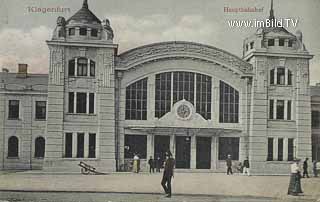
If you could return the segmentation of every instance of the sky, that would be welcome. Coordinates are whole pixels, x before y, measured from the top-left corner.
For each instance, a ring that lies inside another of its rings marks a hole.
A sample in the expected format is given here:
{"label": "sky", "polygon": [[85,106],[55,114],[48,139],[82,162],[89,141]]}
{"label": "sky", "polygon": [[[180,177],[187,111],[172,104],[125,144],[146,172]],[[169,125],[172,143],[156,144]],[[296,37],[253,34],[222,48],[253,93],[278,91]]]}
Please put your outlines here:
{"label": "sky", "polygon": [[[270,0],[88,0],[89,8],[100,19],[109,19],[115,35],[114,42],[118,44],[120,53],[138,46],[163,41],[189,41],[207,44],[227,51],[242,58],[242,47],[243,39],[253,34],[257,28],[230,28],[227,20],[263,20],[269,16]],[[49,51],[45,41],[51,39],[52,33],[56,25],[57,16],[63,16],[67,19],[81,8],[82,0],[0,0],[0,68],[7,68],[12,72],[17,71],[17,63],[26,63],[30,66],[28,71],[35,73],[48,73]],[[274,12],[276,18],[289,18],[298,19],[297,27],[290,26],[286,29],[293,33],[300,29],[303,34],[303,41],[307,49],[314,57],[310,62],[310,84],[320,83],[320,0],[274,0]],[[225,7],[232,8],[257,8],[257,12],[225,12]],[[33,12],[37,8],[58,8],[64,8],[63,12]]]}

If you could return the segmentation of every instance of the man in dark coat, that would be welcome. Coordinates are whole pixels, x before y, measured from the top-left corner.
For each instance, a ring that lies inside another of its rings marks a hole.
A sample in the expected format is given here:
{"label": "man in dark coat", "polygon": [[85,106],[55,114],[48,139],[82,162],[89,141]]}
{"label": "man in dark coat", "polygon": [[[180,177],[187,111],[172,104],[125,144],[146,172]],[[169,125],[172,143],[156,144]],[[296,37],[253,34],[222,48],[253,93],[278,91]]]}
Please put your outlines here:
{"label": "man in dark coat", "polygon": [[162,161],[160,157],[158,155],[157,159],[155,159],[156,168],[156,172],[160,172],[161,167],[162,163]]}
{"label": "man in dark coat", "polygon": [[148,161],[149,166],[149,170],[150,174],[152,171],[154,174],[154,160],[151,155],[150,158]]}
{"label": "man in dark coat", "polygon": [[226,160],[227,168],[227,175],[232,174],[233,174],[232,169],[232,161],[231,156],[229,153]]}
{"label": "man in dark coat", "polygon": [[161,183],[162,186],[166,194],[167,194],[166,197],[171,197],[171,179],[174,175],[174,171],[175,161],[172,157],[172,155],[170,151],[169,150],[166,154],[166,158],[164,168],[163,177]]}
{"label": "man in dark coat", "polygon": [[250,176],[250,169],[249,160],[247,156],[243,163],[243,175],[245,175],[247,173],[248,176]]}
{"label": "man in dark coat", "polygon": [[309,158],[306,158],[303,164],[303,179],[306,175],[308,179],[309,178],[308,171],[308,161],[307,163],[308,159]]}

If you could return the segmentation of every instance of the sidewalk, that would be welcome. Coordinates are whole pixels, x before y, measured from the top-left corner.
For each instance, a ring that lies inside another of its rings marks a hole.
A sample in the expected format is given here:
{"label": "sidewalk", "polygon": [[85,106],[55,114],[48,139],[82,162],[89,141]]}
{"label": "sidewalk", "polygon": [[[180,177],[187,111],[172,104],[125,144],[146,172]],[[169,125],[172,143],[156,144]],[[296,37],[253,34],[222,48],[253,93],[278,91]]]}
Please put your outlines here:
{"label": "sidewalk", "polygon": [[[143,173],[136,174],[132,173],[114,173],[107,175],[95,175],[67,174],[44,174],[28,171],[29,172],[7,173],[0,173],[0,191],[30,191],[61,192],[81,192],[104,193],[133,193],[156,194],[163,192],[160,183],[162,177],[162,173],[153,174]],[[249,176],[234,175],[230,176],[220,173],[176,173],[172,181],[174,194],[187,195],[194,195],[237,196],[268,197],[280,199],[286,199],[293,197],[286,195],[289,181],[289,176]],[[304,194],[300,199],[312,199],[316,200],[320,199],[320,178],[308,178],[302,180],[302,186]]]}

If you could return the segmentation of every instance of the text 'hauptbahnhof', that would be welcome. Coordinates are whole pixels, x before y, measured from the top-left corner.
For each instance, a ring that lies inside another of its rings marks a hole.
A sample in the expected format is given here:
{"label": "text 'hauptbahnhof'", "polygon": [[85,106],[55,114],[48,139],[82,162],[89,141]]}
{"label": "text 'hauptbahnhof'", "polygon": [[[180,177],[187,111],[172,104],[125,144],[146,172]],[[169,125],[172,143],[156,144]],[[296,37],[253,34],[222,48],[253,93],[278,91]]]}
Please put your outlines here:
{"label": "text 'hauptbahnhof'", "polygon": [[[83,161],[95,167],[101,172],[128,171],[134,154],[138,154],[141,160],[141,169],[146,170],[149,156],[163,159],[166,151],[170,150],[176,161],[176,169],[207,170],[213,172],[225,171],[225,160],[229,153],[236,164],[249,157],[251,173],[256,174],[288,173],[290,162],[296,158],[306,158],[320,160],[320,86],[309,86],[309,60],[313,58],[303,43],[302,33],[298,30],[294,35],[282,27],[263,27],[244,40],[242,58],[209,45],[183,41],[173,41],[149,44],[118,54],[118,45],[113,43],[114,33],[108,19],[101,21],[89,9],[88,2],[84,0],[82,8],[66,21],[64,17],[59,17],[51,39],[46,42],[50,51],[48,74],[28,74],[26,64],[19,64],[18,73],[11,73],[4,69],[0,74],[0,169],[41,169],[49,171],[57,171],[71,172],[79,170],[78,163]],[[271,6],[269,19],[275,19]]]}

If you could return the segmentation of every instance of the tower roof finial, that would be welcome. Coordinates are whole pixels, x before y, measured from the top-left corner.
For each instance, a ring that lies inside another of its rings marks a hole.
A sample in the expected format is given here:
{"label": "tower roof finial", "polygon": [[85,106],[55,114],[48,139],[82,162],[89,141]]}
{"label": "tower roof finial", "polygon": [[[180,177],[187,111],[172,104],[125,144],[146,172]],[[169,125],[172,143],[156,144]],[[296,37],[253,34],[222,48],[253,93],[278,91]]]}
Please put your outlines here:
{"label": "tower roof finial", "polygon": [[84,0],[83,3],[82,8],[88,8],[88,4],[87,0]]}
{"label": "tower roof finial", "polygon": [[270,13],[269,19],[272,20],[276,19],[275,18],[274,15],[273,4],[273,0],[271,0],[271,4]]}

